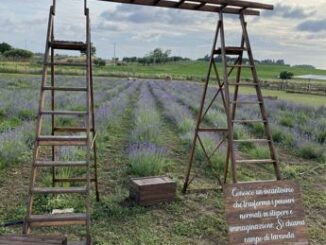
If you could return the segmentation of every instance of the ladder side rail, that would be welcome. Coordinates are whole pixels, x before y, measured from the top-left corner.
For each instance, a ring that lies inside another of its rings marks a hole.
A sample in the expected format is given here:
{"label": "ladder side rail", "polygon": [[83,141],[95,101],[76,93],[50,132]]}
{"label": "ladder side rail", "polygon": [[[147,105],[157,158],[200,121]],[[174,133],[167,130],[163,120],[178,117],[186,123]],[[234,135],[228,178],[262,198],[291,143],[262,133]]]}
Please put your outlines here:
{"label": "ladder side rail", "polygon": [[187,170],[185,180],[184,179],[183,193],[186,193],[189,184],[189,180],[192,167],[195,150],[198,134],[198,130],[200,126],[202,119],[202,117],[205,101],[206,96],[212,68],[214,60],[214,50],[216,49],[216,45],[220,28],[220,20],[219,22],[218,20],[215,34],[209,63],[209,67],[207,73],[205,83],[201,100],[201,103],[196,124],[195,132],[192,144],[191,152]]}
{"label": "ladder side rail", "polygon": [[[91,109],[92,123],[91,128],[93,133],[93,137],[96,137],[96,133],[95,112],[94,94],[93,83],[93,67],[92,54],[90,57],[90,86],[91,92],[90,90],[91,96]],[[96,196],[96,200],[99,201],[100,201],[99,193],[98,178],[98,170],[97,148],[96,140],[94,140],[93,147],[93,152],[94,170],[95,186]],[[91,30],[89,34],[90,36],[90,40],[91,38]],[[90,27],[90,31],[91,29],[91,25]]]}
{"label": "ladder side rail", "polygon": [[[91,133],[90,128],[92,123],[91,114],[91,89],[90,91],[91,83],[90,78],[91,74],[90,72],[91,66],[90,61],[91,63],[91,55],[90,24],[89,9],[85,8],[86,22],[86,38],[87,50],[86,54],[87,64],[86,76],[87,86],[86,84],[87,90],[87,102],[86,100],[87,110],[86,130],[87,138],[87,144],[86,149],[87,147],[86,157],[87,165],[87,169],[86,180],[87,178],[86,186],[87,190],[86,201],[86,214],[87,218],[86,221],[87,243],[89,245],[91,244],[90,229],[90,178],[91,180],[90,173],[90,162],[91,156],[90,156],[92,140],[91,139]],[[85,0],[85,4],[86,4],[86,0]]]}
{"label": "ladder side rail", "polygon": [[[227,62],[226,58],[225,41],[224,25],[223,14],[222,12],[219,13],[221,24],[221,28],[220,32],[221,38],[221,45],[222,61],[224,70],[223,75],[223,80],[225,87],[225,98],[227,102],[226,110],[228,129],[228,149],[229,153],[228,157],[231,159],[232,169],[232,174],[233,182],[235,183],[237,182],[236,173],[235,159],[233,147],[233,128],[231,116],[230,103],[230,97],[229,88],[228,77]],[[227,163],[225,164],[228,164],[228,160]]]}
{"label": "ladder side rail", "polygon": [[[229,162],[230,154],[230,150],[229,148],[227,149],[226,164],[224,170],[224,182],[226,185],[229,169]],[[231,110],[232,127],[233,129],[234,125],[233,121],[235,118],[236,108],[237,104],[235,103],[234,103]],[[236,83],[240,83],[241,77],[241,73],[242,69],[240,65],[237,70],[236,79]],[[238,96],[239,86],[236,85],[235,88],[233,97],[233,101],[237,101]],[[242,51],[235,63],[236,65],[236,63],[241,65],[243,60],[243,53]],[[244,48],[244,44],[245,44],[244,40],[244,36],[242,33],[241,42],[241,48]],[[228,76],[230,76],[232,71],[233,71],[234,67],[233,66],[229,72],[228,71]]]}
{"label": "ladder side rail", "polygon": [[260,82],[258,78],[257,72],[254,61],[251,47],[249,37],[247,30],[246,23],[244,17],[244,13],[240,14],[240,20],[243,31],[244,36],[247,50],[248,54],[249,61],[251,65],[251,69],[253,77],[255,83],[257,83],[256,90],[257,95],[260,102],[260,108],[264,122],[264,125],[270,151],[271,156],[271,160],[272,159],[276,161],[273,163],[277,180],[281,180],[281,175],[279,167],[279,163],[276,152],[271,134],[271,132],[268,121],[267,113],[265,109],[263,95],[262,95]]}
{"label": "ladder side rail", "polygon": [[23,234],[27,234],[31,231],[28,222],[28,218],[32,212],[33,200],[32,193],[32,189],[36,179],[36,169],[35,162],[37,159],[39,151],[39,147],[38,138],[40,136],[41,132],[42,114],[40,113],[43,109],[45,98],[45,91],[42,89],[45,85],[47,78],[47,65],[46,65],[49,54],[49,42],[51,38],[53,30],[52,25],[54,16],[53,13],[53,6],[50,7],[49,15],[47,31],[46,39],[46,43],[43,62],[42,79],[41,83],[39,103],[38,114],[36,125],[36,129],[35,144],[33,154],[33,161],[29,186],[26,217],[25,222],[23,228]]}
{"label": "ladder side rail", "polygon": [[[54,58],[54,49],[55,48],[51,47],[51,67],[50,65],[51,73],[51,86],[52,88],[55,87],[55,77]],[[55,89],[51,90],[51,111],[55,111]],[[51,117],[51,135],[55,136],[55,129],[54,131],[55,125],[55,114],[52,114]],[[56,173],[56,169],[53,165],[52,170],[52,185],[54,188],[56,181],[55,183]],[[52,161],[55,161],[55,146],[53,146],[51,147],[51,151],[52,157],[51,155]],[[52,22],[52,26],[51,41],[55,40],[54,39],[54,19]],[[57,0],[53,0],[54,5],[56,1]]]}

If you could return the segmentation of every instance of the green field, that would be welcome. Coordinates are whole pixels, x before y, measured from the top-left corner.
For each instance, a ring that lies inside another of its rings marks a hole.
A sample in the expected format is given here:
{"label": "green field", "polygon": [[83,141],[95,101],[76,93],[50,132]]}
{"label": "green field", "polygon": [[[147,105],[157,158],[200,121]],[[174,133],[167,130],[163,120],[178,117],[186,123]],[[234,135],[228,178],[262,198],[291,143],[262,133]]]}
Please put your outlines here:
{"label": "green field", "polygon": [[[188,62],[180,62],[156,65],[149,65],[131,64],[116,66],[109,64],[102,68],[94,67],[94,75],[99,76],[135,77],[150,78],[164,78],[171,75],[173,79],[190,80],[202,80],[206,75],[208,63],[201,61],[190,61]],[[286,71],[292,72],[294,76],[310,74],[317,75],[326,75],[326,70],[297,68],[281,65],[257,65],[258,73],[261,80],[278,80],[279,72]],[[41,65],[34,62],[2,62],[0,64],[0,73],[14,73],[37,74],[41,74]],[[84,73],[77,67],[59,67],[55,69],[58,74],[82,75]],[[250,69],[243,69],[243,78],[251,78]],[[297,80],[301,82],[306,80]]]}
{"label": "green field", "polygon": [[[181,191],[189,157],[189,153],[202,90],[200,83],[186,82],[139,80],[134,81],[96,77],[94,81],[99,169],[99,179],[101,202],[96,203],[92,193],[92,233],[94,244],[101,245],[155,245],[160,244],[183,245],[228,245],[223,199],[223,194],[219,191],[193,192],[183,195]],[[326,244],[325,224],[326,196],[324,195],[326,182],[325,175],[326,112],[324,107],[316,107],[297,105],[280,100],[276,101],[266,101],[274,139],[279,157],[282,175],[285,179],[299,181],[302,191],[302,197],[311,245]],[[0,75],[0,102],[1,106],[0,123],[0,223],[0,235],[22,232],[20,226],[1,227],[6,222],[23,220],[26,212],[26,194],[31,168],[36,113],[38,106],[40,75]],[[178,185],[176,201],[169,203],[164,203],[150,207],[141,207],[130,202],[128,186],[130,177],[161,175],[169,175]],[[218,151],[214,156],[212,164],[208,163],[199,148],[197,148],[193,171],[196,176],[190,187],[194,189],[199,188],[215,188],[217,181],[216,176],[223,174],[224,151]],[[55,208],[75,208],[76,212],[83,212],[83,202],[82,197],[64,194],[57,196],[44,196],[35,199],[35,208],[40,213],[49,213]],[[274,178],[272,166],[258,165],[239,166],[239,180],[270,179]],[[236,151],[243,157],[266,158],[266,146],[258,145],[244,145]],[[84,98],[71,96],[58,96],[56,102],[62,106],[64,110],[79,110]],[[69,235],[69,239],[77,239],[83,236],[83,227],[66,227],[61,229],[35,229],[35,232],[46,233],[61,232]],[[224,116],[219,109],[221,104],[221,100],[212,109],[203,123],[210,128],[216,122],[223,122]],[[84,82],[84,77],[57,76],[56,83],[67,86],[76,85],[81,86]],[[261,134],[261,126],[236,128],[238,135],[256,137]],[[68,157],[72,160],[80,160],[83,151],[77,147],[68,151],[62,151],[60,157]],[[47,186],[51,185],[52,175],[50,169],[45,169],[39,174],[38,183]],[[74,176],[82,172],[67,167],[58,173],[59,177]],[[210,137],[203,135],[204,144],[211,150],[215,148],[215,141]],[[242,107],[237,110],[242,115],[255,114],[256,110]],[[59,122],[65,125],[72,125],[73,121],[65,119]],[[296,102],[300,102],[302,97],[307,98],[311,96],[296,96]],[[47,157],[49,152],[44,148],[42,156]],[[209,88],[210,95],[214,92],[213,88]],[[149,151],[148,146],[156,151]]]}

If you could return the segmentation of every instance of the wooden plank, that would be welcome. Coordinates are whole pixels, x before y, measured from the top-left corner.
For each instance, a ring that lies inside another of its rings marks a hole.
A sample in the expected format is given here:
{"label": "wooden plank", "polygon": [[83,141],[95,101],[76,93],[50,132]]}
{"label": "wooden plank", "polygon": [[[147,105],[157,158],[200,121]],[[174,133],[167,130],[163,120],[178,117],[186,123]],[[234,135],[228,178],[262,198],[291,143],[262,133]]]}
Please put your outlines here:
{"label": "wooden plank", "polygon": [[87,92],[87,88],[85,87],[64,87],[50,86],[46,86],[42,88],[45,90],[56,91],[60,91],[73,92],[73,91],[80,92],[78,91],[83,92]]}
{"label": "wooden plank", "polygon": [[67,245],[67,239],[66,237],[61,235],[43,236],[20,235],[3,235],[5,236],[0,236],[0,244],[5,245],[43,245]]}
{"label": "wooden plank", "polygon": [[40,113],[44,115],[60,115],[77,116],[82,116],[87,115],[87,112],[85,111],[63,111],[59,110],[57,111],[41,111]]}
{"label": "wooden plank", "polygon": [[35,227],[55,226],[74,225],[85,225],[86,223],[87,218],[86,214],[78,213],[80,214],[68,214],[48,215],[32,215],[26,220],[29,222],[30,226]]}
{"label": "wooden plank", "polygon": [[228,7],[222,8],[220,5],[216,4],[205,5],[199,9],[195,9],[203,2],[201,1],[196,1],[196,0],[189,2],[182,2],[178,7],[178,3],[173,1],[163,0],[159,1],[157,4],[155,0],[136,0],[132,1],[128,0],[98,0],[101,1],[112,2],[128,4],[143,5],[148,6],[161,7],[170,8],[174,8],[186,10],[200,11],[209,12],[215,12],[215,13],[223,11],[223,13],[234,14],[239,14],[242,10],[245,15],[260,15],[259,11],[253,10],[243,10],[243,8],[234,8]]}
{"label": "wooden plank", "polygon": [[87,161],[36,161],[35,164],[35,166],[40,167],[83,167],[87,165]]}
{"label": "wooden plank", "polygon": [[[85,43],[81,42],[70,41],[54,40],[55,41],[50,41],[50,46],[55,49],[73,50],[80,51],[85,51],[87,49],[87,45]],[[46,61],[45,64],[47,63]]]}
{"label": "wooden plank", "polygon": [[298,182],[286,181],[272,181],[268,182],[264,182],[233,184],[228,184],[224,186],[224,199],[227,221],[229,225],[229,245],[260,244],[278,244],[309,245],[307,233],[305,230],[305,218],[303,206],[301,201],[300,188]]}
{"label": "wooden plank", "polygon": [[87,188],[85,187],[70,187],[66,188],[62,187],[33,187],[31,191],[34,193],[43,194],[53,194],[70,193],[87,193]]}
{"label": "wooden plank", "polygon": [[238,140],[233,140],[233,142],[240,143],[250,142],[257,143],[267,143],[270,141],[267,139],[240,139]]}

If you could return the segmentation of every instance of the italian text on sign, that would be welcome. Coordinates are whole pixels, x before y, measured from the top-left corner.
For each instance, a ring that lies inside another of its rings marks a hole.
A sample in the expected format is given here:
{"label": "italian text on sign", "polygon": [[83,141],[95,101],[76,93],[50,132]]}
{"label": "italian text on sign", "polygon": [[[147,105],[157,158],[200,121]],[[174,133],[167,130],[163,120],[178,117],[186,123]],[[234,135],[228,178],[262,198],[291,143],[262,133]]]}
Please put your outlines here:
{"label": "italian text on sign", "polygon": [[243,183],[239,184],[227,184],[224,188],[224,193],[226,216],[229,227],[228,229],[230,245],[259,244],[269,244],[280,245],[282,244],[305,245],[309,244],[305,226],[306,226],[304,212],[300,196],[300,188],[298,183],[290,181],[271,181],[269,182]]}

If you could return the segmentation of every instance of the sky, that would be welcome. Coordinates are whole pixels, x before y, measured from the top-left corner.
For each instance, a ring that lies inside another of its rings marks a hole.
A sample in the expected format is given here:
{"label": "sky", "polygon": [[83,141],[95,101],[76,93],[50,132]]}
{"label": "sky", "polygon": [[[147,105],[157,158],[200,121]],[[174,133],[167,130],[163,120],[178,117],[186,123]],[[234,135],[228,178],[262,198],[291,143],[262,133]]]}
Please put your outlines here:
{"label": "sky", "polygon": [[[140,6],[112,3],[95,0],[88,0],[91,16],[92,40],[97,49],[97,55],[104,58],[113,58],[115,43],[117,57],[132,56],[142,56],[155,48],[170,49],[173,55],[188,57],[194,59],[202,57],[210,52],[218,15],[214,13]],[[286,63],[293,65],[300,64],[311,64],[318,68],[326,69],[326,0],[260,0],[261,3],[274,4],[274,11],[262,11],[261,16],[246,16],[253,51],[255,59],[284,59]],[[37,52],[44,52],[46,31],[50,5],[53,0],[0,0],[0,42],[7,42],[18,48],[24,48]],[[71,40],[80,41],[85,40],[85,18],[83,14],[83,0],[57,0],[57,13],[55,19],[55,37],[59,40]],[[241,34],[240,23],[237,17],[228,14],[225,19],[226,43],[230,46],[239,46]]]}

